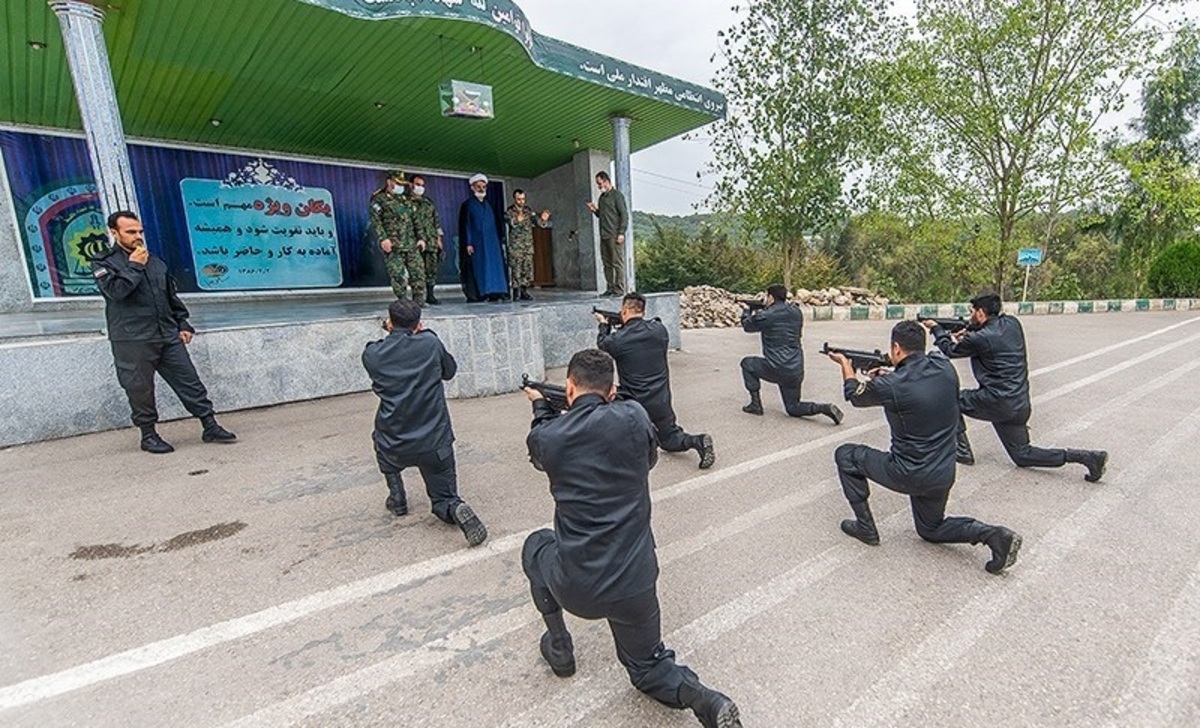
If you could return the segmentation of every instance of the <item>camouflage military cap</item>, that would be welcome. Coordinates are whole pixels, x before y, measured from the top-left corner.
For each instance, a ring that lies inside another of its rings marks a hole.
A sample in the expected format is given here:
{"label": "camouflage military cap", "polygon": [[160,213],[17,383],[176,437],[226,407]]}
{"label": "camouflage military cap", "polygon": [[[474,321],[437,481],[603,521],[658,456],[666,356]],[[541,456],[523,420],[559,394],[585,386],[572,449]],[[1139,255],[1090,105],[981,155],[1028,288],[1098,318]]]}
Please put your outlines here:
{"label": "camouflage military cap", "polygon": [[409,183],[409,180],[405,172],[401,170],[391,170],[387,172],[388,179],[393,180],[405,185]]}

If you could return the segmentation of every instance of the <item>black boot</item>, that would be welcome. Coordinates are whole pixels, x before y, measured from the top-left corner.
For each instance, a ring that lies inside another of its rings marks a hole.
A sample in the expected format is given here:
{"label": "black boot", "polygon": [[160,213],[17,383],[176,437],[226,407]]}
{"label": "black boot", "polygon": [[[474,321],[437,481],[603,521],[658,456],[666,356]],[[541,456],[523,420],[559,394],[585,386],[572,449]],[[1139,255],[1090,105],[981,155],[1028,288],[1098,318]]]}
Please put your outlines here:
{"label": "black boot", "polygon": [[712,437],[708,434],[696,435],[695,448],[700,457],[699,466],[700,469],[706,469],[711,468],[715,461],[715,455]]}
{"label": "black boot", "polygon": [[742,724],[737,706],[732,699],[715,690],[706,687],[693,677],[684,682],[680,687],[678,696],[679,702],[691,709],[704,728],[741,728]]}
{"label": "black boot", "polygon": [[750,398],[750,402],[742,408],[742,411],[754,415],[763,415],[764,411],[760,397],[760,391],[749,391]]}
{"label": "black boot", "polygon": [[526,301],[530,301],[534,300],[534,299],[526,287],[520,287],[520,300]]}
{"label": "black boot", "polygon": [[1023,540],[1020,535],[1004,527],[996,526],[985,542],[991,550],[992,558],[985,566],[985,570],[993,574],[999,574],[1014,564]]}
{"label": "black boot", "polygon": [[434,289],[434,284],[430,283],[426,283],[426,302],[431,305],[440,305],[441,301],[435,296]]}
{"label": "black boot", "polygon": [[159,436],[154,427],[150,426],[141,428],[141,439],[140,448],[144,451],[154,454],[167,454],[174,451],[174,447]]}
{"label": "black boot", "polygon": [[235,434],[227,430],[218,424],[214,416],[211,415],[200,419],[203,427],[202,436],[202,441],[208,443],[229,443],[236,442],[237,438]]}
{"label": "black boot", "polygon": [[1103,477],[1106,467],[1108,456],[1107,451],[1077,450],[1065,450],[1066,462],[1086,465],[1088,472],[1083,478],[1089,482],[1097,482]]}
{"label": "black boot", "polygon": [[876,546],[880,544],[880,539],[873,520],[872,514],[867,500],[850,504],[856,516],[855,520],[843,520],[840,525],[843,532],[869,545]]}
{"label": "black boot", "polygon": [[968,466],[974,465],[975,460],[971,446],[968,438],[965,429],[960,429],[956,435],[956,462]]}
{"label": "black boot", "polygon": [[820,413],[830,418],[834,425],[840,425],[844,417],[843,412],[834,404],[820,405]]}
{"label": "black boot", "polygon": [[461,529],[469,545],[474,546],[482,544],[486,539],[488,534],[487,529],[471,507],[464,502],[460,502],[453,510],[453,517],[455,522]]}
{"label": "black boot", "polygon": [[570,677],[575,674],[576,668],[572,637],[566,627],[563,618],[563,613],[560,609],[552,613],[543,615],[543,619],[547,627],[547,631],[542,636],[540,642],[540,652],[556,676],[563,678]]}
{"label": "black boot", "polygon": [[385,473],[385,479],[389,490],[389,494],[385,502],[385,507],[396,516],[404,516],[408,514],[408,507],[405,489],[402,478],[401,473]]}

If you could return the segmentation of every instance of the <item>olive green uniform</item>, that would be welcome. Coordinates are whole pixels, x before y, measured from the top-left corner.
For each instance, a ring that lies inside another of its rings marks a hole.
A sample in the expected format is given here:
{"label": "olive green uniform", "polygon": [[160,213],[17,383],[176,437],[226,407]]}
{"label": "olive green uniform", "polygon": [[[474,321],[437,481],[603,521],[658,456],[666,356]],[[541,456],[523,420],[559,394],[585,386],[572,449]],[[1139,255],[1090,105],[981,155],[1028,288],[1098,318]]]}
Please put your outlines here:
{"label": "olive green uniform", "polygon": [[406,199],[413,210],[417,229],[417,239],[425,241],[426,247],[422,254],[427,292],[436,283],[441,261],[444,257],[444,251],[438,247],[438,242],[444,235],[435,203],[426,196],[418,196],[407,195]]}

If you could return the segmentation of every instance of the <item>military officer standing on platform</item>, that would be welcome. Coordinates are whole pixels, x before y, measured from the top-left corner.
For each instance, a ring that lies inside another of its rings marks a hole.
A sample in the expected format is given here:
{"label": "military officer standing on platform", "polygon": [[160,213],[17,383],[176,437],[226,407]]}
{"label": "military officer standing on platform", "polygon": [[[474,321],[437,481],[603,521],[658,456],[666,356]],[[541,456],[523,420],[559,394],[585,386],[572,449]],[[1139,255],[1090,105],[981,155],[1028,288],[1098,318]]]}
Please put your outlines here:
{"label": "military officer standing on platform", "polygon": [[608,173],[600,170],[595,177],[597,187],[601,192],[596,203],[588,201],[587,208],[599,221],[600,249],[606,284],[606,289],[602,295],[622,295],[625,291],[625,236],[629,223],[628,205],[622,192],[615,188]]}
{"label": "military officer standing on platform", "polygon": [[424,265],[426,302],[432,305],[440,305],[440,301],[436,298],[434,290],[441,262],[444,258],[444,235],[436,205],[426,193],[425,180],[424,175],[414,174],[411,178],[408,200],[414,212],[418,233],[418,247],[425,246],[421,255]]}
{"label": "military officer standing on platform", "polygon": [[[1025,338],[1018,318],[1003,314],[1000,296],[985,292],[971,300],[972,312],[968,328],[952,335],[934,321],[923,322],[932,331],[937,347],[950,358],[970,357],[973,373],[979,385],[979,389],[962,391],[959,396],[961,415],[991,422],[1011,460],[1019,467],[1061,467],[1066,463],[1079,463],[1087,468],[1086,481],[1093,482],[1101,480],[1109,457],[1106,451],[1040,448],[1032,445],[1027,424],[1031,411]],[[966,432],[965,420],[960,419],[957,435],[957,461],[966,465],[974,465],[974,457]]]}
{"label": "military officer standing on platform", "polygon": [[227,443],[235,441],[237,436],[217,424],[213,406],[186,349],[196,332],[188,321],[189,312],[177,294],[176,287],[164,261],[148,252],[141,223],[132,211],[119,211],[111,214],[107,222],[109,233],[116,244],[90,261],[93,275],[104,298],[108,337],[112,348],[119,383],[126,392],[132,412],[132,421],[141,431],[141,450],[156,454],[172,453],[175,449],[156,432],[158,417],[155,399],[154,374],[158,373],[173,390],[189,413],[201,420],[203,442]]}
{"label": "military officer standing on platform", "polygon": [[413,301],[399,300],[391,303],[385,327],[389,332],[387,338],[367,344],[362,359],[379,401],[373,436],[377,462],[390,490],[384,506],[396,516],[408,515],[408,503],[402,476],[403,469],[417,467],[423,479],[433,514],[441,521],[459,526],[470,546],[477,546],[486,540],[487,530],[472,508],[461,499],[458,493],[453,431],[442,382],[454,378],[458,364],[433,331],[422,328],[420,306]]}
{"label": "military officer standing on platform", "polygon": [[513,196],[514,203],[505,210],[505,217],[509,230],[508,240],[509,266],[514,300],[533,300],[528,290],[533,284],[534,273],[533,262],[534,251],[533,230],[535,225],[540,228],[549,228],[551,214],[547,209],[536,215],[528,204],[525,190],[517,189]]}
{"label": "military officer standing on platform", "polygon": [[871,546],[881,542],[868,503],[869,479],[889,489],[909,496],[916,531],[923,540],[938,543],[987,544],[993,557],[984,567],[989,573],[998,574],[1015,562],[1022,538],[1005,527],[990,525],[965,517],[945,518],[945,510],[956,475],[955,434],[958,424],[958,376],[951,362],[939,352],[925,355],[926,333],[920,324],[905,320],[892,327],[890,357],[895,370],[868,372],[869,380],[860,382],[849,360],[841,353],[830,353],[830,358],[841,366],[846,400],[856,407],[882,406],[890,428],[892,445],[887,453],[862,444],[842,444],[834,453],[843,491],[856,517],[841,522],[841,531]]}
{"label": "military officer standing on platform", "polygon": [[624,296],[621,311],[622,326],[614,330],[602,313],[593,314],[599,323],[597,347],[612,356],[616,363],[622,391],[643,406],[652,421],[660,447],[667,452],[682,452],[695,449],[699,456],[699,468],[708,469],[715,463],[715,453],[711,436],[707,434],[692,435],[685,432],[677,423],[672,404],[668,360],[669,334],[659,319],[645,319],[646,299],[639,293],[633,292]]}
{"label": "military officer standing on platform", "polygon": [[826,415],[836,426],[842,422],[843,414],[836,405],[801,401],[800,396],[804,375],[804,362],[801,340],[803,316],[799,308],[787,302],[787,288],[777,284],[767,289],[767,306],[759,311],[742,310],[741,323],[744,332],[761,334],[763,357],[744,357],[740,363],[745,388],[749,391],[750,401],[742,410],[748,414],[764,415],[760,394],[762,381],[777,383],[787,415],[794,417],[805,417],[819,414]]}
{"label": "military officer standing on platform", "polygon": [[553,528],[534,531],[523,544],[522,565],[529,582],[533,601],[547,628],[540,641],[540,652],[557,677],[571,677],[576,669],[573,641],[564,621],[564,610],[585,619],[606,619],[614,639],[617,656],[635,688],[672,709],[690,708],[705,728],[738,728],[741,724],[737,706],[730,698],[702,684],[694,671],[675,662],[675,653],[663,645],[657,583],[659,571],[651,525],[651,502],[648,477],[658,458],[655,431],[643,407],[632,401],[614,401],[613,359],[599,350],[577,352],[568,364],[566,389],[567,413],[556,412],[535,389],[526,389],[535,416],[526,442],[532,465],[547,474],[555,507]]}
{"label": "military officer standing on platform", "polygon": [[391,286],[397,298],[403,300],[409,298],[409,284],[412,290],[411,299],[424,306],[426,298],[425,277],[425,264],[421,257],[426,241],[419,240],[416,216],[406,191],[408,183],[405,173],[401,171],[393,171],[388,173],[385,187],[373,193],[369,205],[369,216],[370,224],[384,255]]}

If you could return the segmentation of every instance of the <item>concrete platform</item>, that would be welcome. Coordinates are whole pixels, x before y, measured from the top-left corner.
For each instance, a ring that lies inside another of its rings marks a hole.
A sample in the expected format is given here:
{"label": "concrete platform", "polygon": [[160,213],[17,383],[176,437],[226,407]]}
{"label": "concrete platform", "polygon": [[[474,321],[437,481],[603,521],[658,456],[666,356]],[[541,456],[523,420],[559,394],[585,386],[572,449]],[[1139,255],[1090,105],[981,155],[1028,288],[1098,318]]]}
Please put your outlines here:
{"label": "concrete platform", "polygon": [[[365,300],[331,300],[319,298],[226,300],[215,304],[189,298],[193,323],[199,332],[189,349],[219,413],[369,390],[369,382],[359,360],[366,342],[380,337],[379,320],[392,298],[389,291]],[[0,412],[0,447],[129,426],[128,404],[118,384],[104,330],[103,308],[94,306],[81,310],[0,315],[0,399],[8,403]],[[593,306],[617,308],[620,300],[571,291],[538,291],[535,302],[467,304],[458,293],[445,292],[446,304],[426,309],[425,325],[436,331],[459,362],[459,375],[447,385],[447,396],[460,399],[516,391],[523,372],[540,378],[547,367],[564,366],[573,352],[594,344],[596,327],[590,311]],[[676,293],[648,295],[648,315],[660,317],[672,333],[672,347],[679,346],[679,305]],[[163,420],[189,416],[164,383],[158,379],[158,407]]]}

